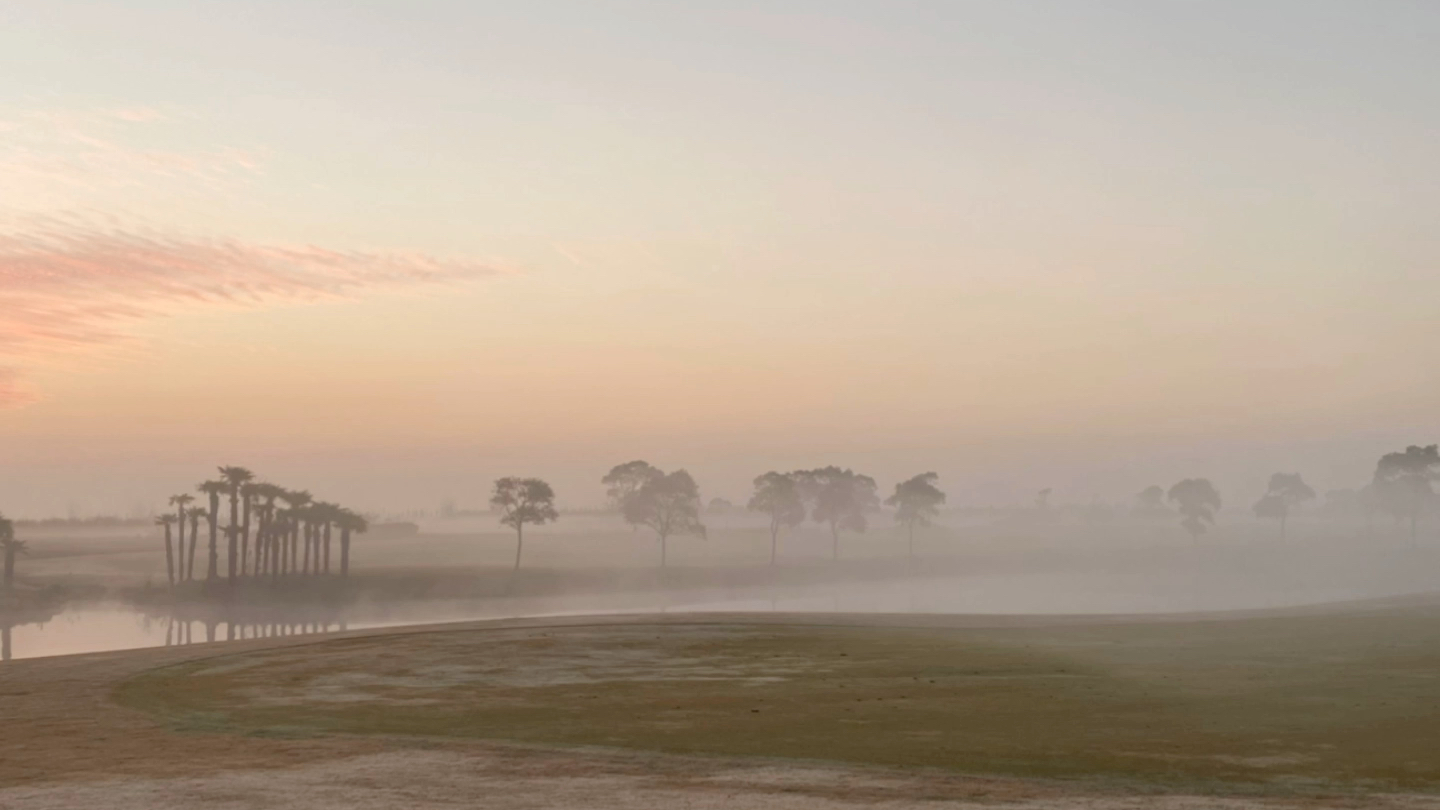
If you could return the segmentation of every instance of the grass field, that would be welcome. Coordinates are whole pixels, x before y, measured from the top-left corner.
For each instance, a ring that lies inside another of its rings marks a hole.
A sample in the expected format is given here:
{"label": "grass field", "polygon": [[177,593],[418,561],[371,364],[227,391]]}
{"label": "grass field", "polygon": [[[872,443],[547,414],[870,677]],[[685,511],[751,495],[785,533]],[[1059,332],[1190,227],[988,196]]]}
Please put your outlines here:
{"label": "grass field", "polygon": [[384,734],[602,746],[679,753],[797,758],[1011,776],[1070,778],[1141,790],[1261,794],[1368,791],[1431,792],[1440,784],[1440,607],[1420,606],[1277,617],[1212,620],[1021,623],[1008,626],[945,626],[946,620],[912,620],[921,627],[887,627],[836,618],[786,624],[739,621],[462,630],[336,640],[313,645],[217,656],[154,670],[117,685],[115,698],[161,718],[174,729],[287,737]]}

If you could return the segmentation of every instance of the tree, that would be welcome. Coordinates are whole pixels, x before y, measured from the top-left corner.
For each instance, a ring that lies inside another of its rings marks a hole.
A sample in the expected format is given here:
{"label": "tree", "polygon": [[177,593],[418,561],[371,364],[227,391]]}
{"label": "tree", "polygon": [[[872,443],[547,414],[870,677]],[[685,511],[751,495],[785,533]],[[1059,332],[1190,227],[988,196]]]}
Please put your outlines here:
{"label": "tree", "polygon": [[[935,486],[938,476],[935,472],[927,472],[897,484],[893,495],[886,500],[885,504],[894,508],[896,521],[906,527],[908,536],[908,557],[913,560],[914,554],[914,530],[917,525],[928,526],[933,518],[939,514],[939,506],[945,503],[946,495]],[[1050,490],[1042,490],[1047,496]]]}
{"label": "tree", "polygon": [[778,534],[782,528],[793,528],[804,522],[807,512],[799,485],[794,474],[787,474],[771,471],[753,479],[754,492],[747,505],[749,510],[766,514],[769,518],[769,525],[772,542],[770,565],[776,565],[778,546]]}
{"label": "tree", "polygon": [[0,581],[6,591],[12,590],[16,555],[26,553],[28,547],[26,543],[17,539],[15,535],[14,523],[0,514],[0,553],[3,553],[3,577]]}
{"label": "tree", "polygon": [[308,538],[308,527],[302,527],[306,514],[306,510],[312,499],[311,493],[303,490],[287,491],[278,497],[287,503],[288,526],[284,546],[281,550],[282,563],[292,575],[299,570],[298,546],[303,533]]}
{"label": "tree", "polygon": [[1181,525],[1189,532],[1195,541],[1206,531],[1206,524],[1214,525],[1214,512],[1221,507],[1221,496],[1210,481],[1202,479],[1185,479],[1171,487],[1167,495],[1169,501],[1176,503],[1182,517]]}
{"label": "tree", "polygon": [[1255,504],[1254,511],[1257,517],[1275,519],[1279,520],[1281,540],[1286,537],[1286,524],[1290,510],[1316,497],[1314,490],[1305,483],[1300,474],[1274,473],[1271,478],[1266,494]]}
{"label": "tree", "polygon": [[316,524],[315,534],[316,572],[328,574],[330,570],[330,562],[332,539],[332,528],[339,518],[342,511],[338,505],[327,502],[317,502],[312,511]]}
{"label": "tree", "polygon": [[352,533],[362,534],[368,531],[368,521],[361,515],[348,509],[342,509],[338,518],[337,523],[341,533],[341,546],[340,571],[342,578],[348,577],[349,567],[351,537]]}
{"label": "tree", "polygon": [[812,503],[811,517],[814,522],[828,524],[832,535],[832,555],[835,560],[839,559],[838,535],[841,528],[863,534],[868,525],[865,513],[879,507],[876,482],[868,476],[857,474],[850,470],[830,466],[823,468],[796,472],[795,475],[808,502]]}
{"label": "tree", "polygon": [[194,570],[199,521],[208,514],[205,509],[196,507],[189,510],[190,526],[190,541],[185,578],[189,580],[194,580]]}
{"label": "tree", "polygon": [[[624,516],[626,512],[625,505],[645,484],[664,475],[662,471],[644,461],[638,460],[614,466],[600,481],[607,487],[607,497],[612,508]],[[632,527],[639,525],[631,522]]]}
{"label": "tree", "polygon": [[180,579],[184,578],[183,574],[185,570],[186,532],[186,508],[195,498],[191,495],[183,493],[169,497],[169,503],[177,508],[176,521],[178,531],[177,546],[179,553],[179,564]]}
{"label": "tree", "polygon": [[227,487],[226,492],[230,502],[230,521],[227,529],[228,547],[228,578],[230,586],[234,585],[238,574],[239,530],[240,523],[239,506],[242,487],[253,479],[253,473],[246,468],[235,466],[223,466],[218,468],[222,479]]}
{"label": "tree", "polygon": [[662,473],[650,477],[636,490],[624,498],[622,514],[625,520],[635,526],[646,526],[656,532],[661,548],[660,567],[665,569],[667,556],[667,541],[671,536],[691,534],[704,538],[707,533],[699,518],[701,502],[698,486],[686,470],[678,470],[667,475]]}
{"label": "tree", "polygon": [[217,540],[220,496],[227,491],[228,485],[223,481],[219,480],[203,481],[196,490],[208,496],[209,507],[207,512],[209,527],[209,554],[207,570],[207,581],[212,581],[218,577],[218,547]]}
{"label": "tree", "polygon": [[1378,500],[1383,504],[1398,518],[1405,516],[1409,517],[1412,543],[1416,539],[1418,515],[1435,496],[1430,482],[1436,478],[1436,471],[1440,466],[1440,445],[1410,446],[1404,451],[1385,454],[1378,463],[1373,482]]}
{"label": "tree", "polygon": [[276,501],[284,491],[281,487],[264,482],[253,485],[252,492],[257,502],[258,522],[256,537],[256,559],[254,569],[255,575],[259,576],[275,567],[278,542],[274,525]]}
{"label": "tree", "polygon": [[1158,485],[1151,485],[1135,496],[1134,514],[1144,517],[1155,517],[1169,514],[1169,510],[1165,505],[1165,490]]}
{"label": "tree", "polygon": [[168,580],[172,589],[176,582],[176,575],[175,556],[173,548],[173,539],[172,528],[176,520],[174,515],[166,514],[156,518],[155,523],[163,527],[164,531]]}
{"label": "tree", "polygon": [[555,494],[549,484],[538,478],[505,477],[495,481],[489,504],[501,513],[500,524],[514,528],[517,532],[517,544],[514,571],[519,571],[523,546],[523,528],[526,523],[540,525],[559,519],[554,503]]}
{"label": "tree", "polygon": [[[242,576],[250,569],[250,540],[252,511],[257,495],[257,487],[261,486],[256,482],[250,481],[240,485],[241,520],[240,529],[239,569]],[[257,540],[256,555],[257,559],[259,551]]]}

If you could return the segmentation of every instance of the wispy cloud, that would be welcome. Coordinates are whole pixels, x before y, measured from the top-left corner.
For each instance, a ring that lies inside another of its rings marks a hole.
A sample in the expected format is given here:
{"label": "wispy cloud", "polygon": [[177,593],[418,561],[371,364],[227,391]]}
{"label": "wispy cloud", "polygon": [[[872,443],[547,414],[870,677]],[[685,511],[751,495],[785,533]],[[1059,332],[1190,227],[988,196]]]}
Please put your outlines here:
{"label": "wispy cloud", "polygon": [[253,175],[260,168],[260,159],[250,151],[226,145],[199,149],[156,146],[154,127],[168,120],[158,111],[140,107],[101,111],[14,111],[0,108],[0,182],[6,189],[7,204],[29,210],[85,204],[97,193],[152,188],[158,183],[180,184],[212,191]]}
{"label": "wispy cloud", "polygon": [[501,273],[494,265],[470,260],[437,258],[423,253],[377,252],[249,243],[231,239],[203,239],[68,219],[32,219],[23,226],[0,230],[0,397],[0,405],[17,405],[33,399],[15,369],[61,352],[110,346],[129,338],[138,322],[200,307],[244,307],[354,297],[372,290],[461,281]]}

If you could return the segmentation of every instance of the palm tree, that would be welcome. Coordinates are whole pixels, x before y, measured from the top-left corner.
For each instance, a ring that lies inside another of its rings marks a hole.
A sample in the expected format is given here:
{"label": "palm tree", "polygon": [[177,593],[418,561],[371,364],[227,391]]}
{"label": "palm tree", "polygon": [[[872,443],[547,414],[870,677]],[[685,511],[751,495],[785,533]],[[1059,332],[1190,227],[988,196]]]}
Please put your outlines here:
{"label": "palm tree", "polygon": [[189,513],[191,528],[186,578],[193,581],[196,549],[198,534],[198,523],[200,519],[207,516],[207,510],[200,508],[193,508]]}
{"label": "palm tree", "polygon": [[315,524],[317,517],[315,504],[308,504],[296,510],[300,526],[300,540],[303,544],[303,550],[301,564],[297,570],[304,575],[312,574],[312,552]]}
{"label": "palm tree", "polygon": [[227,484],[223,481],[217,480],[205,481],[198,486],[197,490],[207,495],[209,502],[208,516],[209,526],[209,556],[207,574],[207,581],[213,580],[218,577],[218,550],[217,543],[219,508],[219,498],[227,489]]}
{"label": "palm tree", "polygon": [[164,530],[167,570],[170,587],[173,588],[176,582],[176,574],[175,557],[173,547],[172,527],[176,521],[175,515],[165,514],[155,519],[155,524],[163,526]]}
{"label": "palm tree", "polygon": [[177,508],[178,543],[177,547],[180,553],[180,569],[183,573],[184,567],[186,515],[186,506],[195,499],[192,495],[182,493],[169,497],[169,503]]}
{"label": "palm tree", "polygon": [[341,545],[340,570],[342,578],[348,577],[351,533],[362,534],[368,531],[368,522],[363,516],[348,509],[342,509],[337,522],[341,533],[340,541]]}
{"label": "palm tree", "polygon": [[337,505],[327,502],[317,502],[311,510],[316,523],[315,536],[315,570],[317,574],[322,572],[328,574],[330,569],[330,556],[332,533],[332,525],[339,518],[340,509]]}
{"label": "palm tree", "polygon": [[228,548],[228,580],[230,585],[234,586],[238,573],[238,545],[239,514],[241,489],[243,485],[253,480],[253,473],[246,468],[235,466],[224,466],[217,468],[225,484],[230,503],[230,522],[227,530]]}
{"label": "palm tree", "polygon": [[[288,571],[292,574],[300,570],[300,539],[301,531],[305,518],[305,508],[312,500],[307,490],[288,490],[278,498],[287,503],[289,516],[289,532],[287,532],[287,540],[289,547],[289,566]],[[284,551],[281,558],[284,559]]]}
{"label": "palm tree", "polygon": [[13,588],[14,567],[16,554],[26,553],[27,546],[25,542],[16,539],[13,522],[0,514],[0,551],[3,551],[3,581],[3,587],[7,592]]}
{"label": "palm tree", "polygon": [[287,549],[293,523],[293,515],[289,509],[277,507],[273,511],[270,519],[271,549],[269,564],[269,569],[272,579],[277,579],[288,570],[287,566],[288,558]]}
{"label": "palm tree", "polygon": [[258,576],[264,574],[275,563],[275,540],[273,526],[276,500],[285,490],[271,483],[259,483],[252,486],[252,492],[255,497],[259,523],[256,536],[256,558],[253,572]]}
{"label": "palm tree", "polygon": [[[251,568],[250,563],[249,545],[250,535],[252,506],[256,497],[258,484],[253,482],[247,482],[240,485],[240,491],[242,514],[240,541],[240,572],[242,576]],[[258,561],[259,550],[257,540],[256,555]]]}

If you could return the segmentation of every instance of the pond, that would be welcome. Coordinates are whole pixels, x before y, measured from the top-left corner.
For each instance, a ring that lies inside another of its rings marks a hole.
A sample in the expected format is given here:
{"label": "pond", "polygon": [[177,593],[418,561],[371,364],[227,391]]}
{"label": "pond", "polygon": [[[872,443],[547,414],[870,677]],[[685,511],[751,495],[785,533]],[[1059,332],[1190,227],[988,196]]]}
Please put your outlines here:
{"label": "pond", "polygon": [[1135,614],[1269,608],[1395,595],[1425,589],[1426,581],[1390,578],[1343,581],[1295,574],[1279,582],[1272,573],[1233,571],[1224,576],[1148,571],[1090,571],[963,577],[910,577],[877,581],[827,583],[782,589],[757,587],[580,595],[542,599],[503,599],[365,603],[330,609],[225,608],[201,605],[143,610],[120,604],[94,604],[71,607],[41,621],[7,624],[0,619],[3,660],[277,636],[330,633],[346,630],[500,618],[662,612],[795,612],[989,614]]}

